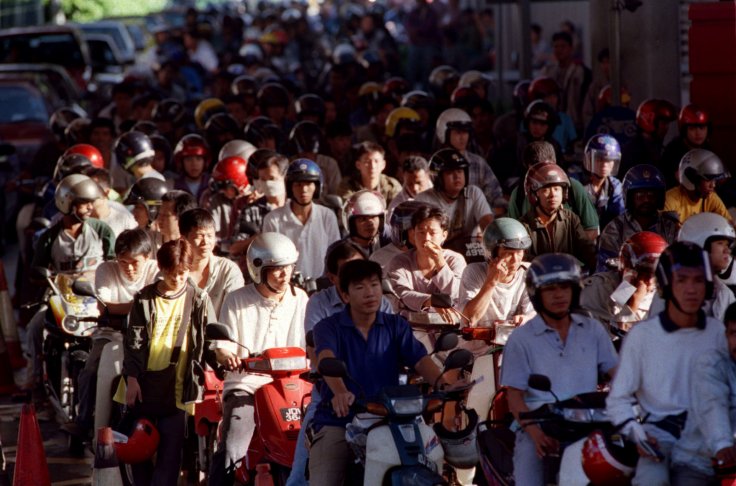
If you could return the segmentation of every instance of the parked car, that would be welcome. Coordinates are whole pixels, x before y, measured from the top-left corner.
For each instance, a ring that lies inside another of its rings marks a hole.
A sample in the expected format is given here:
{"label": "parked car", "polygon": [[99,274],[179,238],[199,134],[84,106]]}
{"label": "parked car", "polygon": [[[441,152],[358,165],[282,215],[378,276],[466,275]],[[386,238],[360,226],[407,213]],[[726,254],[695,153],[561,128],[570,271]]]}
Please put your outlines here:
{"label": "parked car", "polygon": [[115,20],[105,20],[90,23],[76,24],[83,34],[101,34],[110,36],[119,50],[124,63],[134,63],[136,52],[135,44],[126,27],[122,22]]}
{"label": "parked car", "polygon": [[46,143],[52,142],[54,138],[48,124],[48,120],[54,109],[49,100],[38,87],[30,82],[19,79],[0,79],[0,131],[0,141],[14,145],[21,169],[29,167],[37,151]]}
{"label": "parked car", "polygon": [[64,107],[71,107],[82,111],[83,101],[78,88],[65,69],[55,64],[32,64],[21,63],[17,64],[0,64],[0,81],[14,80],[25,81],[36,87],[45,97],[54,110]]}

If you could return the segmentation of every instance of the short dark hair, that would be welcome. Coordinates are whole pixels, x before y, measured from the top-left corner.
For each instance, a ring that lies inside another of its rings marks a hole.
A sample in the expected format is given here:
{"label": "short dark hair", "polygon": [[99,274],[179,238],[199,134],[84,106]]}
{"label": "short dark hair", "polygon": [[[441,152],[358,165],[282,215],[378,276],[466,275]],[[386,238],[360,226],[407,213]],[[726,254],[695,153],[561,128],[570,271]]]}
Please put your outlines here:
{"label": "short dark hair", "polygon": [[429,171],[429,165],[427,161],[424,157],[418,156],[410,156],[405,158],[402,164],[402,170],[405,172],[416,172],[422,170]]}
{"label": "short dark hair", "polygon": [[542,27],[538,24],[536,23],[532,23],[530,26],[530,30],[535,33],[539,35],[542,31]]}
{"label": "short dark hair", "polygon": [[563,41],[570,45],[571,46],[573,45],[573,41],[572,37],[569,32],[559,31],[561,32],[556,32],[552,37],[552,41],[553,43],[559,40]]}
{"label": "short dark hair", "polygon": [[550,143],[545,141],[535,141],[526,145],[523,150],[522,161],[527,168],[540,162],[549,161],[556,163],[556,155],[554,146]]}
{"label": "short dark hair", "polygon": [[369,154],[377,152],[385,156],[385,150],[380,144],[370,141],[365,141],[354,145],[353,148],[353,160],[357,161],[364,155]]}
{"label": "short dark hair", "polygon": [[114,123],[112,119],[104,117],[97,117],[93,118],[88,126],[88,129],[90,133],[94,130],[98,128],[105,128],[109,129],[112,135],[115,136],[116,134],[116,128]]}
{"label": "short dark hair", "polygon": [[215,222],[210,212],[201,208],[195,208],[186,211],[181,214],[178,221],[179,231],[182,236],[186,235],[196,228],[215,228]]}
{"label": "short dark hair", "polygon": [[417,209],[412,216],[411,221],[411,228],[414,228],[427,219],[437,219],[439,222],[442,229],[447,230],[449,226],[449,219],[445,211],[438,207],[430,205],[426,205]]}
{"label": "short dark hair", "polygon": [[160,271],[169,272],[183,270],[190,270],[192,265],[193,257],[190,244],[185,240],[180,238],[166,242],[159,249],[156,255]]}
{"label": "short dark hair", "polygon": [[382,269],[379,263],[369,260],[361,259],[347,262],[340,268],[339,275],[339,287],[342,292],[347,293],[350,284],[356,283],[374,276],[381,280],[382,278]]}
{"label": "short dark hair", "polygon": [[358,255],[364,258],[364,255],[353,244],[346,240],[340,240],[330,246],[327,250],[325,261],[325,267],[327,272],[337,276],[339,270],[338,266],[340,261],[343,261],[353,257],[353,256]]}
{"label": "short dark hair", "polygon": [[118,235],[115,244],[115,254],[118,257],[124,254],[137,255],[145,254],[148,255],[152,254],[152,245],[151,238],[145,230],[140,228],[125,230]]}
{"label": "short dark hair", "polygon": [[196,200],[192,194],[182,190],[171,190],[162,196],[162,202],[174,202],[174,212],[178,218],[185,212],[198,207]]}
{"label": "short dark hair", "polygon": [[273,166],[277,167],[281,175],[285,175],[289,166],[289,162],[288,158],[280,154],[276,154],[259,161],[256,170],[258,171],[269,168]]}
{"label": "short dark hair", "polygon": [[325,128],[325,134],[326,138],[334,138],[342,136],[353,137],[352,129],[348,120],[341,119],[337,119],[327,124]]}

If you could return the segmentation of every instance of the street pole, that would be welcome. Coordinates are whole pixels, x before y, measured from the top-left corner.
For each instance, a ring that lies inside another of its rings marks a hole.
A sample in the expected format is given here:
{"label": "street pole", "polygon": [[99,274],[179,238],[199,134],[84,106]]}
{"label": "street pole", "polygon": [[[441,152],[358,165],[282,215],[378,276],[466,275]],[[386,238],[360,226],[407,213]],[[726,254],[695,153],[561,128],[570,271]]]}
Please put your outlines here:
{"label": "street pole", "polygon": [[612,14],[609,18],[609,42],[610,46],[609,50],[610,74],[610,80],[612,95],[611,106],[620,106],[621,102],[620,96],[621,78],[621,38],[620,29],[622,9],[619,0],[611,0],[612,8]]}

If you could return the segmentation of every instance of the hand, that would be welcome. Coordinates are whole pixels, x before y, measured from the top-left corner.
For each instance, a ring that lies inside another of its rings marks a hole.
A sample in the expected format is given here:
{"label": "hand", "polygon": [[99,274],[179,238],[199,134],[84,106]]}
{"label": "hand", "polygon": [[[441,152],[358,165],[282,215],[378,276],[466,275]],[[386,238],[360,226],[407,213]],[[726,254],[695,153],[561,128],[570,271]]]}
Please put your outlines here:
{"label": "hand", "polygon": [[521,325],[524,319],[524,315],[523,314],[519,314],[514,316],[513,315],[512,320],[514,325],[517,326]]}
{"label": "hand", "polygon": [[461,316],[459,312],[452,308],[433,308],[435,312],[441,316],[443,320],[449,323],[453,324],[464,321],[463,317]]}
{"label": "hand", "polygon": [[238,370],[241,364],[241,360],[233,353],[227,350],[219,348],[215,350],[216,354],[216,359],[219,364],[223,366],[226,370],[231,371]]}
{"label": "hand", "polygon": [[142,394],[140,386],[136,377],[128,377],[127,380],[126,395],[125,399],[126,403],[129,407],[135,407],[136,403],[136,399],[139,403],[143,401],[142,400]]}
{"label": "hand", "polygon": [[[655,462],[660,462],[661,459],[657,455],[646,449],[642,446],[643,442],[637,442],[637,450],[640,456],[646,458]],[[650,448],[654,450],[658,450],[658,444],[657,440],[653,437],[647,434],[645,442],[650,445]]]}
{"label": "hand", "polygon": [[336,415],[341,418],[347,416],[349,413],[350,407],[353,403],[355,398],[354,394],[348,391],[335,394],[332,400],[333,409]]}
{"label": "hand", "polygon": [[494,258],[489,262],[486,279],[486,282],[494,285],[504,281],[509,275],[508,258]]}
{"label": "hand", "polygon": [[427,251],[431,260],[435,266],[435,270],[438,270],[445,266],[446,263],[442,247],[433,242],[428,240],[424,242],[424,247]]}
{"label": "hand", "polygon": [[726,466],[736,464],[736,446],[731,446],[722,449],[716,452],[715,457],[718,466]]}
{"label": "hand", "polygon": [[555,439],[546,435],[538,425],[528,425],[524,430],[529,434],[535,444],[537,455],[541,458],[548,454],[557,452],[559,449],[559,442]]}

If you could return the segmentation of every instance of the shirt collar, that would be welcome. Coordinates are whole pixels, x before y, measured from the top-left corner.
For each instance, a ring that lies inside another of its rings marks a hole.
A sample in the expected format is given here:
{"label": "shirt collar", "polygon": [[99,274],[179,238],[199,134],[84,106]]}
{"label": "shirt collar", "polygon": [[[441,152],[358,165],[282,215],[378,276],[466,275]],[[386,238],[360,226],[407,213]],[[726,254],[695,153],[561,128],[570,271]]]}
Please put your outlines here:
{"label": "shirt collar", "polygon": [[333,308],[338,307],[345,305],[340,296],[336,286],[333,285],[326,290],[326,297],[328,305]]}
{"label": "shirt collar", "polygon": [[[683,329],[675,323],[669,316],[666,310],[659,313],[660,321],[661,325],[665,332],[670,333]],[[698,319],[695,327],[701,330],[705,329],[706,325],[706,318],[705,313],[702,309],[698,311]]]}
{"label": "shirt collar", "polygon": [[[350,308],[349,304],[346,304],[344,310],[340,312],[339,319],[339,325],[346,327],[355,327],[354,323],[350,314]],[[375,319],[373,325],[385,325],[384,317],[382,312],[378,311]]]}
{"label": "shirt collar", "polygon": [[[545,333],[546,332],[556,332],[556,330],[548,326],[542,317],[539,314],[530,321],[525,325],[531,325],[535,336],[537,336]],[[575,314],[571,314],[571,326],[576,325],[580,327],[584,327],[584,320],[579,319]]]}

